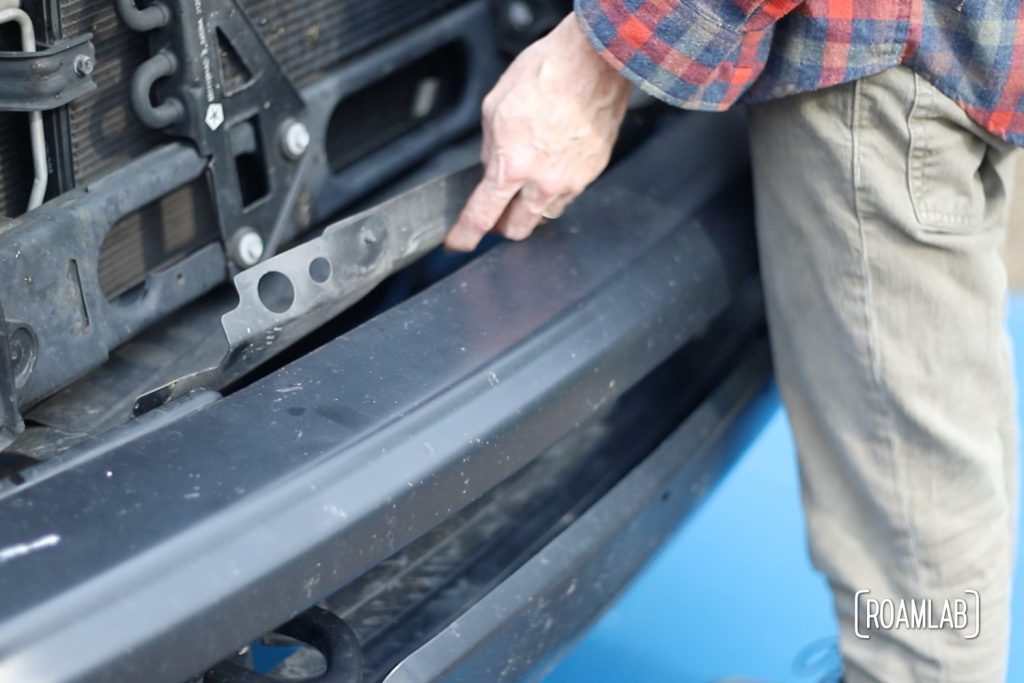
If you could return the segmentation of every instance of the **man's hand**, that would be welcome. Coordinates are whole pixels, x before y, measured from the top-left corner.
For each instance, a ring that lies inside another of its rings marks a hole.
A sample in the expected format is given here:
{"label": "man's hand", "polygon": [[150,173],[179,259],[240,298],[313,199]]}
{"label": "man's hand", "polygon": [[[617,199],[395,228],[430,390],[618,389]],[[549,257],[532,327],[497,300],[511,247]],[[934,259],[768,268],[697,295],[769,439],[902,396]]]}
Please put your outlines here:
{"label": "man's hand", "polygon": [[447,249],[471,252],[489,230],[496,229],[508,239],[521,240],[529,236],[544,218],[555,219],[606,168],[625,113],[630,87],[627,81],[600,57],[588,41],[572,13],[547,36],[530,46],[516,59],[483,102],[483,137],[482,160],[486,173],[446,239]]}

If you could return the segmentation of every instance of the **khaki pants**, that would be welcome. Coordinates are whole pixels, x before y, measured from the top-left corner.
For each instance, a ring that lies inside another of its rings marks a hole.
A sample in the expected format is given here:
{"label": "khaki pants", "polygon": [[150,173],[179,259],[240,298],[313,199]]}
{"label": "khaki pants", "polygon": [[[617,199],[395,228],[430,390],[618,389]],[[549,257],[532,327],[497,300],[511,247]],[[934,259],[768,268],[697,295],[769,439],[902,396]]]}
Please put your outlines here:
{"label": "khaki pants", "polygon": [[[840,629],[846,682],[993,682],[1005,680],[1016,514],[1016,436],[1010,351],[1005,328],[1006,274],[1000,258],[1011,182],[1012,150],[974,125],[958,106],[908,69],[898,67],[862,81],[752,107],[750,116],[760,248],[777,376],[798,444],[803,498],[813,561],[831,582]],[[932,600],[932,624],[939,622],[944,599],[972,601],[966,630],[865,629],[865,595],[854,605],[858,590],[895,607]],[[966,639],[977,627],[970,589],[980,594],[980,635]]]}

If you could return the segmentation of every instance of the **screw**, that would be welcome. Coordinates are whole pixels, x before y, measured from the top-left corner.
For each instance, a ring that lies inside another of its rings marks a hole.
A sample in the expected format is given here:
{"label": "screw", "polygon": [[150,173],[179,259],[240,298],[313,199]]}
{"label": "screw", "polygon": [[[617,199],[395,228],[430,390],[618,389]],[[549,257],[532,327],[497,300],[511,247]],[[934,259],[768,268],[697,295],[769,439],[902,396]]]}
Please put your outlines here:
{"label": "screw", "polygon": [[75,57],[73,64],[75,71],[80,77],[87,77],[93,73],[95,65],[93,58],[87,55],[79,55]]}
{"label": "screw", "polygon": [[232,260],[239,266],[243,268],[249,268],[260,262],[264,251],[264,243],[260,235],[250,228],[242,228],[236,231],[229,244],[229,254]]}
{"label": "screw", "polygon": [[282,138],[282,149],[286,157],[293,160],[300,158],[307,150],[311,142],[310,134],[308,129],[301,121],[292,121],[285,124],[284,132]]}
{"label": "screw", "polygon": [[369,245],[376,244],[377,240],[377,236],[372,229],[365,227],[360,230],[360,236],[364,244]]}

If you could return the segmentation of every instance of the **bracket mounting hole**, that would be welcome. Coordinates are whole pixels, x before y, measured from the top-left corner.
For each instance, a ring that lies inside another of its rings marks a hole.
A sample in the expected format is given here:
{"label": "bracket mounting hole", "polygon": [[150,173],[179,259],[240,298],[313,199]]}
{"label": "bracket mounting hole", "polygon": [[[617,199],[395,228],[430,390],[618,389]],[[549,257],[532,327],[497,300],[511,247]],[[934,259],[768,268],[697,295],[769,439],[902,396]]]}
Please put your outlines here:
{"label": "bracket mounting hole", "polygon": [[310,262],[309,269],[309,274],[312,280],[319,284],[325,283],[330,277],[332,270],[330,262],[326,259],[322,257],[317,257]]}
{"label": "bracket mounting hole", "polygon": [[282,273],[275,271],[269,271],[261,277],[258,284],[258,293],[260,300],[267,309],[278,314],[287,312],[294,303],[295,291],[290,279]]}

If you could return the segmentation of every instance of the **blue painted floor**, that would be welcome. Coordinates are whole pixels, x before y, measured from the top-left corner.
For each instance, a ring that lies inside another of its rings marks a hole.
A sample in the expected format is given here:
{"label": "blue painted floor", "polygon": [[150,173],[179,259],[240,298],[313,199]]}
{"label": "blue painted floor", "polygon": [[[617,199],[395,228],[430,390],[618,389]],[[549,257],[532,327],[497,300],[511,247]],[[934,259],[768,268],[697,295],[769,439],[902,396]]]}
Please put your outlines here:
{"label": "blue painted floor", "polygon": [[[545,683],[701,683],[731,678],[751,678],[777,683],[834,680],[827,674],[838,666],[830,595],[825,583],[809,564],[799,503],[794,445],[781,408],[718,490],[593,629],[547,678]],[[1024,681],[1024,562],[1018,559],[1014,606],[1015,624],[1008,681]],[[1018,385],[1024,388],[1024,295],[1011,299],[1010,328],[1015,340]]]}

